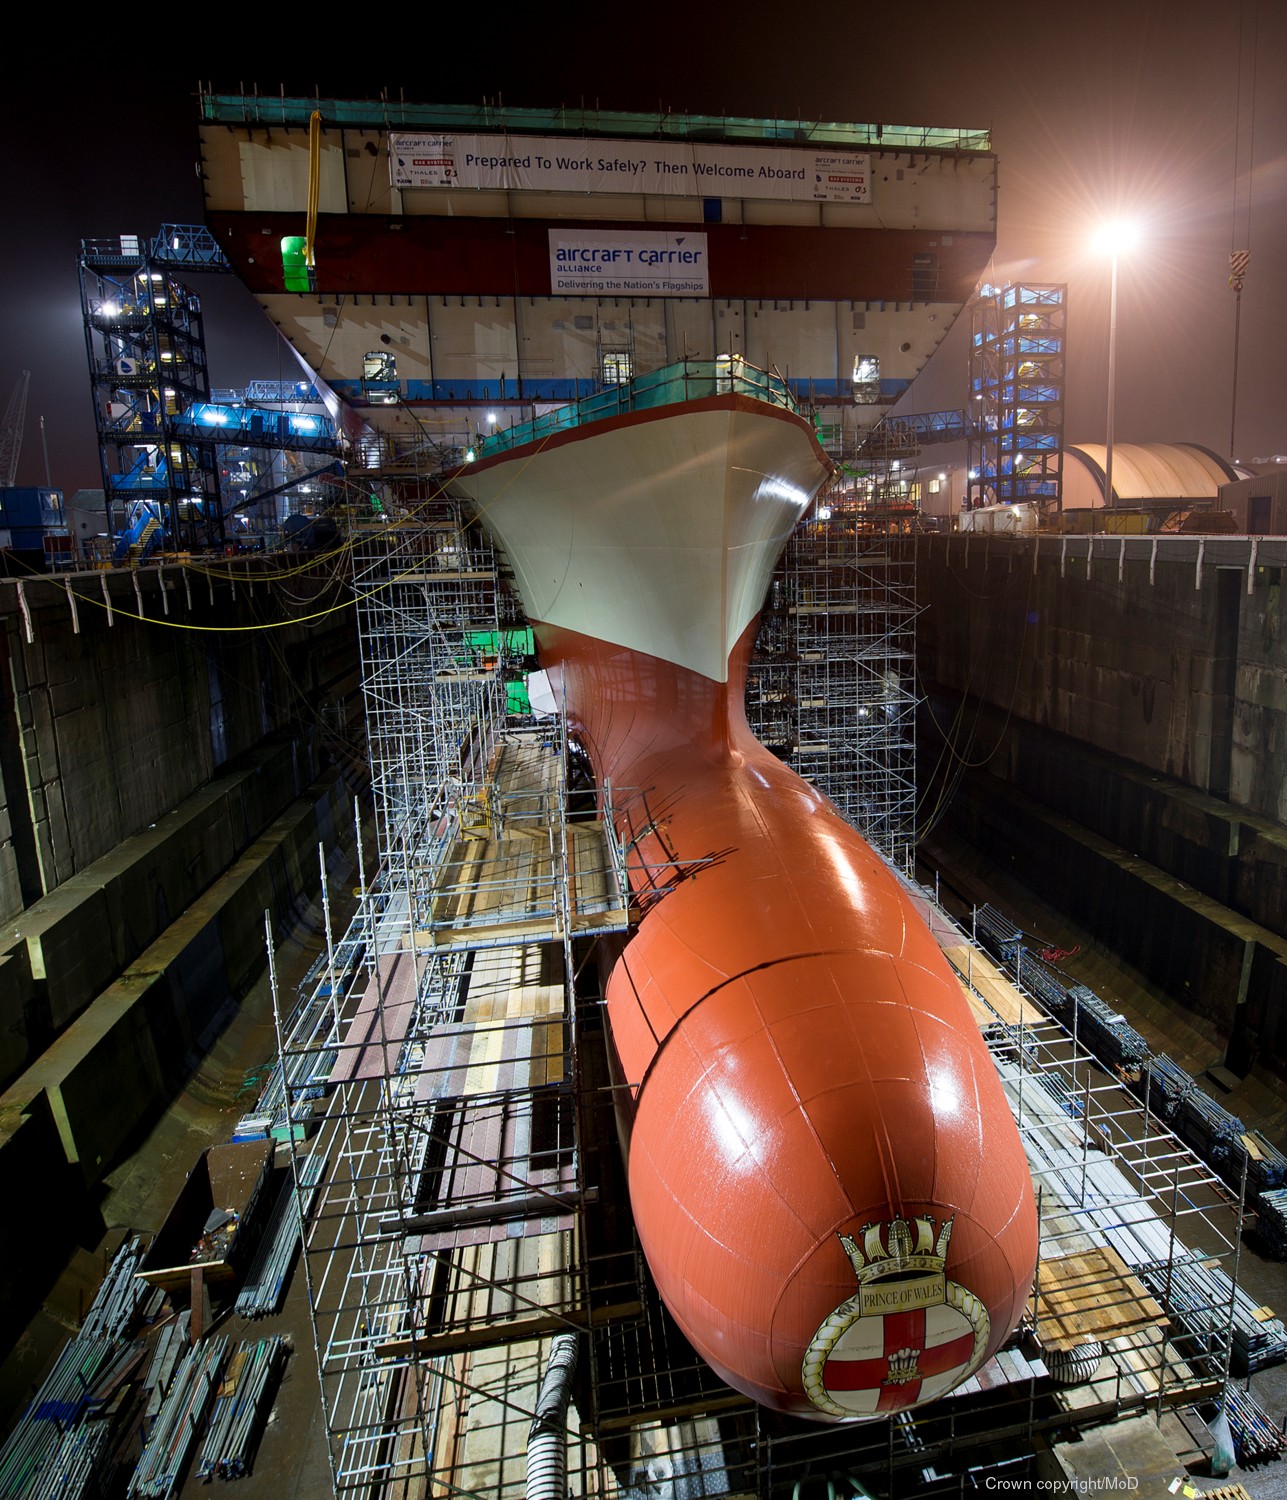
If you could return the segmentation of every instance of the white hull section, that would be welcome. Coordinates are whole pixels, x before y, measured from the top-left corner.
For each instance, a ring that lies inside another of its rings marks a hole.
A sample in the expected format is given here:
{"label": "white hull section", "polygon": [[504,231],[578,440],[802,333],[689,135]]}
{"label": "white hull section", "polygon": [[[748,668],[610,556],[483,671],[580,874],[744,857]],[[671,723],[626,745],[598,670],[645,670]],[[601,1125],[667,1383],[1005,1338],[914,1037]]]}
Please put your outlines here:
{"label": "white hull section", "polygon": [[831,469],[805,420],[745,398],[716,398],[684,406],[671,406],[595,423],[469,466],[453,482],[452,489],[471,498],[513,566],[527,617],[668,661],[719,682],[726,681],[730,650],[762,607],[771,573],[784,542]]}

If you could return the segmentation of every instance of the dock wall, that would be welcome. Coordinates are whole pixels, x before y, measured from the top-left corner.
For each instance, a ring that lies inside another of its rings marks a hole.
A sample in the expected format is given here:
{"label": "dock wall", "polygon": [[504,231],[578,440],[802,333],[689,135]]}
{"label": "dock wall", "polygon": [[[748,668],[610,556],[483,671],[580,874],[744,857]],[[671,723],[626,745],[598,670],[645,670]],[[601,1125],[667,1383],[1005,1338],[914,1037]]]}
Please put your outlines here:
{"label": "dock wall", "polygon": [[[347,860],[353,848],[352,800],[363,756],[357,641],[341,588],[294,578],[283,593],[264,574],[209,577],[175,568],[75,579],[76,610],[68,602],[69,580],[0,583],[0,631],[9,667],[0,684],[0,1185],[14,1209],[0,1227],[0,1338],[41,1294],[70,1244],[92,1223],[98,1186],[182,1089],[266,966],[265,910],[279,935],[297,920],[320,889],[319,842],[331,856]],[[112,601],[112,617],[86,600],[92,589]]]}
{"label": "dock wall", "polygon": [[359,666],[347,591],[331,578],[279,577],[261,560],[214,562],[208,565],[0,581],[0,921],[18,914],[172,811],[220,770],[277,733],[294,739],[303,784],[346,740],[361,742]]}
{"label": "dock wall", "polygon": [[1287,545],[1277,539],[1219,538],[996,538],[953,536],[918,543],[919,664],[926,695],[922,714],[921,779],[935,772],[950,823],[1224,1038],[1230,1067],[1287,1066],[1287,947],[1287,650],[1280,641],[1281,580]]}

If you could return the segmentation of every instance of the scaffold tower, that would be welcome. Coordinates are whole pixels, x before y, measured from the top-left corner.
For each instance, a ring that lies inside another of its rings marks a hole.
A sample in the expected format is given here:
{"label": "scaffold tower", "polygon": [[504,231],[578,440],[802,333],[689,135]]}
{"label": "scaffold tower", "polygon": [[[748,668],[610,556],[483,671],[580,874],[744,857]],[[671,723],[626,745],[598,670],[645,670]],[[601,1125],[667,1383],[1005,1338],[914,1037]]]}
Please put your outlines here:
{"label": "scaffold tower", "polygon": [[748,719],[765,743],[831,799],[845,817],[899,869],[909,869],[915,842],[915,747],[914,743],[915,557],[911,539],[897,534],[883,503],[862,491],[839,489],[817,502],[791,537],[772,581],[748,679]]}
{"label": "scaffold tower", "polygon": [[969,381],[971,401],[966,498],[968,508],[1036,501],[1053,508],[1061,505],[1066,338],[1066,286],[1061,284],[1015,284],[985,289],[973,305]]}
{"label": "scaffold tower", "polygon": [[487,814],[483,789],[488,760],[505,717],[504,644],[499,609],[496,561],[490,543],[478,527],[466,527],[459,503],[441,498],[415,505],[414,520],[376,521],[355,533],[354,580],[380,859],[385,868],[402,870],[413,853],[429,846],[449,804],[471,807],[485,823]]}
{"label": "scaffold tower", "polygon": [[159,530],[172,548],[203,548],[223,540],[223,521],[213,432],[203,439],[183,430],[180,417],[211,396],[200,298],[175,275],[175,265],[195,264],[210,269],[227,269],[226,262],[196,259],[179,247],[190,243],[176,234],[150,241],[131,234],[82,242],[79,264],[82,310],[106,504],[108,535],[114,535],[128,511],[139,510],[139,550]]}

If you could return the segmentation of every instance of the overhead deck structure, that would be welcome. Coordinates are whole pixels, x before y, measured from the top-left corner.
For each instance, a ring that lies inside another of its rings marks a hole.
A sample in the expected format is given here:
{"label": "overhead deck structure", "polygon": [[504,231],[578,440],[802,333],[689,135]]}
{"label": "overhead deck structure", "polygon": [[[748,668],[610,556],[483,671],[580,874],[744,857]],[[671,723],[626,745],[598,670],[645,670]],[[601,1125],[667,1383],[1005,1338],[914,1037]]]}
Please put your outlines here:
{"label": "overhead deck structure", "polygon": [[[494,429],[682,359],[736,355],[777,372],[850,445],[905,391],[976,286],[995,241],[995,161],[986,131],[578,110],[545,111],[206,93],[201,97],[203,178],[209,227],[233,266],[303,359],[378,430],[414,433],[463,450]],[[294,279],[298,244],[310,235],[314,262],[302,291]],[[317,183],[314,218],[309,217],[309,177]]]}

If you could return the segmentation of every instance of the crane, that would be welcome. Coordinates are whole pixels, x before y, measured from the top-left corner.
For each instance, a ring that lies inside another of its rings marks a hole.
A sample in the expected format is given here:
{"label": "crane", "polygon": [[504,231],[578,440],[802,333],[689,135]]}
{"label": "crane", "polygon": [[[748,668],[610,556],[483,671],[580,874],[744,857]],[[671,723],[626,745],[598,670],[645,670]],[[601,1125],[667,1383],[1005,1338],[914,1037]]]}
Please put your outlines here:
{"label": "crane", "polygon": [[6,411],[3,426],[0,430],[0,489],[12,488],[15,484],[22,443],[30,375],[30,371],[23,371],[19,381],[12,394]]}

